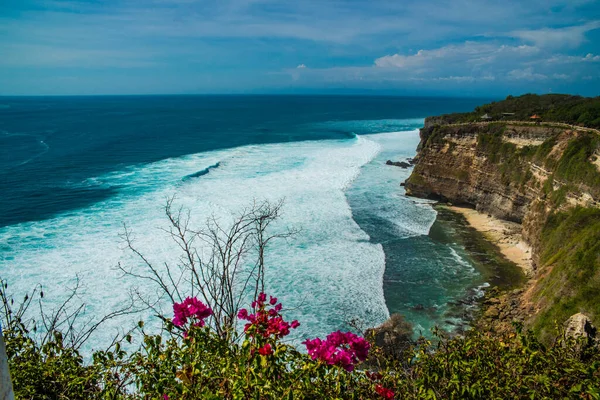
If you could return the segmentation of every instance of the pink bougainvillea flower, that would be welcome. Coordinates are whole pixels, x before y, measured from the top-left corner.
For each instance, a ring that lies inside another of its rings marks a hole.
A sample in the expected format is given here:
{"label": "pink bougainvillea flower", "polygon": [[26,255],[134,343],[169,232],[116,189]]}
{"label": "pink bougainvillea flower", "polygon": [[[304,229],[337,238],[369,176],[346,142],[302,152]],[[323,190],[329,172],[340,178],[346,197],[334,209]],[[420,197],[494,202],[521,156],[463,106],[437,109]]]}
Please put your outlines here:
{"label": "pink bougainvillea flower", "polygon": [[273,354],[273,350],[271,344],[267,343],[258,350],[259,354],[265,356]]}
{"label": "pink bougainvillea flower", "polygon": [[181,327],[187,323],[189,318],[190,319],[194,320],[194,326],[204,326],[206,318],[213,314],[211,309],[196,298],[187,297],[182,303],[173,303],[173,308],[174,316],[171,322],[176,326]]}
{"label": "pink bougainvillea flower", "polygon": [[238,313],[238,319],[249,321],[244,327],[244,331],[248,336],[255,337],[261,337],[265,339],[278,339],[288,335],[291,329],[295,329],[300,325],[297,320],[290,323],[286,322],[280,314],[282,308],[282,304],[277,302],[277,298],[269,295],[269,304],[266,303],[267,294],[261,292],[257,299],[252,304],[255,311],[252,315],[245,309],[241,309]]}
{"label": "pink bougainvillea flower", "polygon": [[318,338],[307,340],[304,343],[310,356],[314,360],[318,360],[326,363],[330,365],[337,365],[349,371],[353,370],[355,365],[360,361],[364,361],[368,356],[368,352],[370,348],[370,343],[363,338],[349,332],[344,333],[339,330],[328,335],[325,341]]}
{"label": "pink bougainvillea flower", "polygon": [[387,400],[393,400],[395,395],[395,393],[389,389],[382,386],[383,385],[377,384],[375,388],[376,393],[380,395],[382,397]]}

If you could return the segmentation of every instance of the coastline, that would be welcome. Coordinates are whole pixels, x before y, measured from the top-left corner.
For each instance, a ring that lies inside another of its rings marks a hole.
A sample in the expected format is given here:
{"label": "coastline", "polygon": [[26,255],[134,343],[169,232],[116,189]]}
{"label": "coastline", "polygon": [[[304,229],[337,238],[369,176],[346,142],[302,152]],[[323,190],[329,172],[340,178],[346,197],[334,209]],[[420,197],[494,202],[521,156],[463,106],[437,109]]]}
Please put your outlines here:
{"label": "coastline", "polygon": [[473,328],[502,333],[511,331],[514,323],[522,324],[536,311],[528,300],[533,280],[533,269],[530,246],[523,241],[520,224],[499,219],[470,208],[438,203],[434,206],[438,212],[439,219],[447,221],[452,219],[465,229],[455,232],[467,251],[473,258],[483,276],[489,280],[491,286],[475,301],[478,305],[477,309],[471,316],[470,324]]}
{"label": "coastline", "polygon": [[521,232],[521,225],[517,223],[503,220],[494,217],[480,212],[474,209],[465,207],[460,207],[452,205],[445,205],[446,208],[453,212],[461,214],[465,218],[469,225],[480,233],[490,242],[499,248],[501,254],[508,260],[519,266],[527,277],[533,276],[533,267],[531,246],[524,241]]}

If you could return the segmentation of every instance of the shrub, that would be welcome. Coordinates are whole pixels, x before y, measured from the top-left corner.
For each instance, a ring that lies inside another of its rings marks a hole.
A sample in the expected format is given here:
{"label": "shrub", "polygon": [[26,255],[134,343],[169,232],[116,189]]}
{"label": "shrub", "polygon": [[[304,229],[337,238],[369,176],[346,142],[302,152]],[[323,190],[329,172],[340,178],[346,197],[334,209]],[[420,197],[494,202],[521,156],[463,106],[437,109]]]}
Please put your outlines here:
{"label": "shrub", "polygon": [[[238,317],[247,323],[243,333],[231,339],[218,334],[210,325],[202,324],[210,309],[194,297],[175,305],[173,319],[166,319],[163,332],[156,335],[144,335],[141,349],[127,354],[116,345],[111,351],[95,353],[90,364],[62,342],[57,331],[52,344],[43,349],[38,348],[23,325],[12,325],[5,330],[17,397],[32,399],[371,399],[579,398],[599,399],[600,361],[599,349],[583,346],[581,342],[558,340],[550,347],[543,346],[529,333],[523,334],[518,331],[499,336],[471,331],[463,337],[446,337],[435,330],[435,341],[420,340],[415,348],[407,352],[405,360],[383,360],[380,348],[373,348],[362,338],[352,333],[334,332],[324,340],[318,338],[305,341],[307,355],[282,340],[298,325],[298,321],[286,322],[281,314],[282,306],[276,299],[260,294],[250,310],[241,310]],[[361,363],[373,351],[378,361],[365,369]]]}

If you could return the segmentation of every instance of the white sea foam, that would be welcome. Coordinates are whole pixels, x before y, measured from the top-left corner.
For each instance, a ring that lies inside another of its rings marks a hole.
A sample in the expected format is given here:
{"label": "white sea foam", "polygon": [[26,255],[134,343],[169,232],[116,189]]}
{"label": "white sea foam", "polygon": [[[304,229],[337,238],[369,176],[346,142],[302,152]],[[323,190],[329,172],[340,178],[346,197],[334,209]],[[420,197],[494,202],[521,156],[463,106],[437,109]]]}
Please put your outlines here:
{"label": "white sea foam", "polygon": [[437,212],[429,205],[433,202],[428,200],[406,197],[400,183],[405,181],[410,175],[412,168],[402,168],[386,165],[386,160],[391,159],[395,161],[404,160],[414,156],[414,152],[419,140],[418,130],[406,131],[367,135],[366,137],[378,143],[383,149],[375,161],[364,166],[361,174],[351,190],[352,203],[355,210],[364,207],[387,223],[394,226],[394,238],[404,238],[428,234],[436,218]]}
{"label": "white sea foam", "polygon": [[[24,223],[0,229],[0,243],[4,249],[0,256],[0,275],[9,281],[17,292],[23,293],[37,283],[44,285],[47,297],[60,302],[78,274],[85,286],[82,298],[89,306],[88,313],[102,315],[124,303],[130,288],[149,284],[122,276],[114,267],[119,263],[125,266],[139,265],[139,260],[126,250],[120,236],[125,222],[133,232],[137,246],[151,261],[176,263],[179,254],[175,246],[159,228],[167,226],[163,208],[168,197],[176,195],[176,205],[191,209],[193,224],[200,226],[211,213],[225,221],[255,199],[277,200],[285,197],[284,215],[275,228],[299,227],[301,231],[292,241],[276,243],[267,253],[269,292],[281,298],[286,306],[292,308],[287,315],[302,321],[300,336],[322,335],[342,327],[347,319],[359,316],[367,325],[380,324],[388,315],[383,295],[382,280],[385,262],[382,246],[369,243],[369,238],[354,221],[344,191],[357,176],[361,167],[374,158],[382,146],[370,138],[358,137],[352,140],[315,141],[242,147],[169,159],[94,178],[94,183],[125,187],[120,194],[106,201],[44,221]],[[134,323],[129,316],[106,327],[105,334],[96,338],[95,346],[107,339],[116,327]],[[182,181],[183,177],[218,163],[219,167],[200,177]],[[145,286],[145,290],[156,291],[154,287]]]}
{"label": "white sea foam", "polygon": [[471,269],[475,268],[465,259],[460,255],[458,253],[453,247],[449,246],[448,247],[448,248],[452,257],[457,263],[463,267]]}

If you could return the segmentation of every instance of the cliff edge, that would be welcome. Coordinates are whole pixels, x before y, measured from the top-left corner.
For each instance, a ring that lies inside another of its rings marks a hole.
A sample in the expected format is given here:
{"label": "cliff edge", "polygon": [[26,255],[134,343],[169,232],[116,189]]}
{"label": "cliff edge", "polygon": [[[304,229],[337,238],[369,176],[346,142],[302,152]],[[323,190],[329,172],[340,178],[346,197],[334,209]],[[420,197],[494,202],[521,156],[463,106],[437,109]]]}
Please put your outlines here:
{"label": "cliff edge", "polygon": [[533,123],[525,121],[457,122],[456,118],[434,117],[426,119],[424,128],[420,132],[421,140],[414,170],[405,184],[407,195],[435,199],[474,208],[480,212],[502,219],[521,224],[522,236],[532,247],[534,272],[530,286],[519,295],[518,302],[526,305],[530,311],[525,321],[527,327],[531,327],[543,338],[555,334],[555,323],[561,324],[575,313],[585,313],[597,324],[600,319],[600,132],[594,129],[555,122],[547,123]]}

